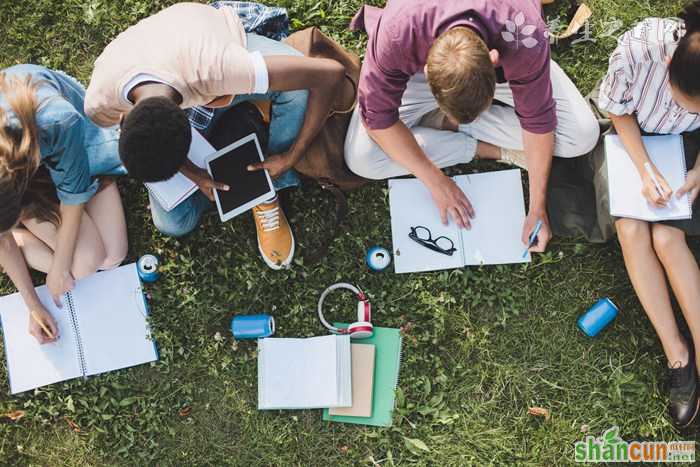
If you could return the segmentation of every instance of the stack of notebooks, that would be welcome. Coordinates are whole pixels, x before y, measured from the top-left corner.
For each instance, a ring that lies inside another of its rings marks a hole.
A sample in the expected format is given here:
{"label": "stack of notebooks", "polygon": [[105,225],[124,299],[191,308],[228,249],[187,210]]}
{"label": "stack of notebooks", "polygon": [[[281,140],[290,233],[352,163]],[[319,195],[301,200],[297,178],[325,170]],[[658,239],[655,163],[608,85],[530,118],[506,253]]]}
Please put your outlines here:
{"label": "stack of notebooks", "polygon": [[333,335],[303,339],[269,338],[259,340],[258,363],[258,408],[262,410],[275,409],[304,409],[323,408],[323,420],[378,426],[391,426],[400,364],[401,337],[398,329],[374,327],[374,337],[351,343],[349,336]]}

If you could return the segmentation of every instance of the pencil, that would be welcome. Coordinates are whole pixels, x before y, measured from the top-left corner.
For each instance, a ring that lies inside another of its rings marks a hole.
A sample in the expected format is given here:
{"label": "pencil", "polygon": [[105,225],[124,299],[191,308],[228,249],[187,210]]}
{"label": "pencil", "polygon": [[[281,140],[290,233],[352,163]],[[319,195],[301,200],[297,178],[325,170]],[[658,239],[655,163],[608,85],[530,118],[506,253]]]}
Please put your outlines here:
{"label": "pencil", "polygon": [[54,335],[53,334],[48,328],[43,321],[38,318],[35,310],[31,310],[31,317],[39,324],[43,331],[50,339],[54,339]]}

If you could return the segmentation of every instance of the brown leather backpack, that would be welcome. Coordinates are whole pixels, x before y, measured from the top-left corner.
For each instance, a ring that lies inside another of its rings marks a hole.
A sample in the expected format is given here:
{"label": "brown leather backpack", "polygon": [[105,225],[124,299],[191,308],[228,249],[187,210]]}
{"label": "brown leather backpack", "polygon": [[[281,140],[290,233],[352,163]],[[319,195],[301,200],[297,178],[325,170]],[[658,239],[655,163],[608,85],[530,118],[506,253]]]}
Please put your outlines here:
{"label": "brown leather backpack", "polygon": [[332,109],[322,129],[307,150],[304,156],[295,167],[296,171],[304,176],[318,181],[322,186],[329,185],[344,191],[348,191],[365,184],[367,180],[352,173],[347,167],[344,160],[344,141],[357,98],[357,87],[361,66],[361,62],[358,56],[348,51],[332,39],[323,34],[318,28],[312,27],[292,34],[284,41],[308,57],[329,58],[337,61],[345,67],[346,74],[344,83],[333,104]]}

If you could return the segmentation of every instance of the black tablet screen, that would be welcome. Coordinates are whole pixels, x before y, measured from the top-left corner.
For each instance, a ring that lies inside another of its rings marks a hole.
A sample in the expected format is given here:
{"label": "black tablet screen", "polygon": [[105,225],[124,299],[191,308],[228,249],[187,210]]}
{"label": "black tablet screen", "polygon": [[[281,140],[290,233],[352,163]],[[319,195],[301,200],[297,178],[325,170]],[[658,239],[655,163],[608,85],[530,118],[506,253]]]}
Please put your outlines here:
{"label": "black tablet screen", "polygon": [[229,191],[218,191],[222,212],[225,214],[270,191],[264,171],[249,172],[245,168],[251,164],[261,162],[255,142],[252,140],[222,155],[209,163],[212,177],[215,181],[224,183],[230,187]]}

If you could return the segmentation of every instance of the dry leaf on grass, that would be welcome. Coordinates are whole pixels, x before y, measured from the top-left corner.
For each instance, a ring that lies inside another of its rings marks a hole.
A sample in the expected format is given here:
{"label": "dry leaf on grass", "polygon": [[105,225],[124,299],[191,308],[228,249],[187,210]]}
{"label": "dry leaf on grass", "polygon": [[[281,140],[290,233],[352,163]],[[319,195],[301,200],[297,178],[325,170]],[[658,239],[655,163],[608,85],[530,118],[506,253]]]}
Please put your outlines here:
{"label": "dry leaf on grass", "polygon": [[81,431],[80,427],[72,420],[69,417],[65,416],[64,415],[64,419],[72,430],[77,433],[80,433]]}
{"label": "dry leaf on grass", "polygon": [[544,408],[540,407],[530,407],[528,410],[528,414],[535,416],[542,417],[546,418],[544,419],[549,421],[550,417],[550,413],[549,409]]}
{"label": "dry leaf on grass", "polygon": [[178,415],[181,417],[186,417],[190,415],[192,410],[193,409],[189,406],[184,406],[179,410]]}
{"label": "dry leaf on grass", "polygon": [[26,412],[22,410],[17,410],[15,411],[14,411],[2,414],[2,417],[8,418],[12,421],[17,421],[24,417],[26,414]]}

